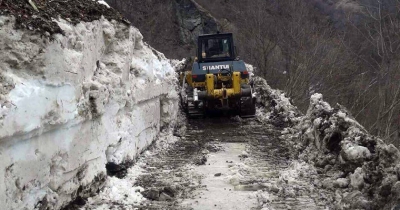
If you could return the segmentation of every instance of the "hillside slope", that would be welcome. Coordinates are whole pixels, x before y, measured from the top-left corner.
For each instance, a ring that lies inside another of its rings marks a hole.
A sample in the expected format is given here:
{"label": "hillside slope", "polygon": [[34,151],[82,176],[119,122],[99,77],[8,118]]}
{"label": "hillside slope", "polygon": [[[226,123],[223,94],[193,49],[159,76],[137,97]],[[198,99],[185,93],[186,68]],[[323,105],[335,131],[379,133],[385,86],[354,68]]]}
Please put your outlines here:
{"label": "hillside slope", "polygon": [[175,0],[171,1],[153,0],[144,2],[139,0],[130,1],[110,0],[106,0],[112,7],[119,11],[132,22],[133,25],[137,27],[142,31],[146,41],[158,50],[164,53],[167,57],[177,59],[184,57],[194,56],[197,36],[201,34],[215,33],[220,29],[218,21],[199,5],[193,0]]}

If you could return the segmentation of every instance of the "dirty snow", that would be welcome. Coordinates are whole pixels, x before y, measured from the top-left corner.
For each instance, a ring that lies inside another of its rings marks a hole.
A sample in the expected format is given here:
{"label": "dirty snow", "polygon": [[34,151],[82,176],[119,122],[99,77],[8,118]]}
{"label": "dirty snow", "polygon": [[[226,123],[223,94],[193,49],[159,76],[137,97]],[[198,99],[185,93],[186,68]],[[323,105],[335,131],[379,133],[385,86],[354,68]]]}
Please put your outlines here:
{"label": "dirty snow", "polygon": [[285,128],[280,139],[290,139],[294,148],[295,148],[299,158],[304,160],[311,164],[315,165],[322,175],[326,177],[324,182],[321,186],[336,192],[335,208],[344,209],[363,209],[367,208],[376,209],[390,209],[397,206],[400,198],[394,186],[399,180],[398,173],[395,168],[400,164],[400,151],[392,145],[386,145],[382,140],[377,137],[370,135],[363,126],[359,124],[343,106],[337,105],[336,109],[332,108],[328,103],[323,100],[322,94],[315,93],[310,97],[310,105],[305,116],[300,117],[298,122],[291,127]]}
{"label": "dirty snow", "polygon": [[124,179],[120,179],[116,177],[109,177],[107,180],[103,190],[96,196],[88,199],[87,205],[91,205],[92,209],[104,210],[109,209],[108,203],[117,203],[125,205],[137,205],[146,199],[141,194],[145,189],[139,186],[133,186],[137,178],[143,173],[143,169],[139,165],[141,164],[139,163],[134,166],[128,169],[128,173]]}
{"label": "dirty snow", "polygon": [[[158,137],[160,130],[173,127],[176,121],[178,96],[175,90],[176,79],[175,70],[168,59],[162,54],[156,51],[142,41],[142,36],[137,29],[115,21],[109,21],[103,18],[92,22],[73,25],[63,19],[55,20],[66,35],[55,34],[52,40],[45,36],[41,36],[28,31],[14,29],[15,18],[0,15],[1,28],[0,33],[0,82],[0,139],[1,161],[0,180],[0,202],[8,209],[59,208],[78,196],[76,192],[80,186],[83,190],[78,195],[83,197],[101,188],[106,174],[105,163],[123,164],[134,161],[140,153]],[[109,188],[110,199],[118,200],[124,198],[119,196],[127,193],[129,202],[139,202],[140,198],[134,193],[129,193],[129,184],[113,178],[106,182],[115,188]]]}
{"label": "dirty snow", "polygon": [[[232,129],[214,127],[200,139],[196,135],[205,131],[191,126],[192,133],[186,135],[185,119],[178,111],[178,95],[176,91],[176,69],[184,66],[185,61],[171,61],[142,41],[143,37],[136,28],[102,18],[93,22],[74,25],[63,19],[54,21],[66,34],[56,34],[51,38],[39,36],[27,31],[14,29],[15,18],[0,15],[0,69],[0,148],[2,161],[0,165],[0,202],[8,209],[60,208],[78,196],[87,197],[86,209],[108,209],[118,206],[134,209],[145,204],[177,205],[173,200],[179,198],[179,206],[195,209],[389,209],[400,207],[400,153],[397,148],[368,133],[342,105],[333,106],[323,100],[323,95],[318,93],[312,94],[306,114],[301,113],[283,91],[272,89],[263,78],[253,77],[256,98],[260,107],[257,111],[258,124],[233,118],[241,133],[228,137],[239,142],[223,142]],[[135,163],[122,179],[105,175],[107,162],[117,165]],[[153,176],[161,177],[160,183],[169,185],[159,189],[148,188],[146,179]],[[99,191],[95,197],[77,193],[78,188],[88,194]],[[153,149],[137,156],[155,141]],[[253,76],[254,68],[246,63],[246,68]],[[181,154],[185,157],[171,157],[171,152]],[[209,149],[204,148],[200,154],[196,149],[212,145]],[[148,164],[161,165],[166,168],[156,168]],[[103,0],[97,2],[109,7]],[[150,199],[152,191],[157,195]],[[212,140],[203,137],[215,136]]]}
{"label": "dirty snow", "polygon": [[[199,125],[189,125],[189,133],[180,139],[174,138],[173,145],[183,141],[188,146],[193,145],[202,151],[200,157],[205,157],[206,162],[197,162],[197,153],[193,153],[194,166],[190,160],[179,160],[178,156],[174,158],[185,163],[182,167],[174,161],[172,166],[163,165],[163,167],[175,169],[166,171],[161,169],[154,170],[148,168],[145,177],[157,176],[158,182],[174,186],[184,180],[190,184],[189,189],[196,189],[181,198],[179,193],[166,197],[157,197],[158,201],[150,200],[143,200],[136,206],[153,205],[153,209],[162,209],[163,205],[192,209],[361,209],[390,209],[396,206],[400,195],[398,175],[400,170],[400,152],[392,145],[386,145],[379,139],[370,135],[351,115],[343,106],[335,109],[323,100],[322,94],[313,94],[306,115],[302,115],[282,92],[273,89],[260,79],[255,78],[255,85],[258,96],[258,102],[265,107],[258,109],[258,119],[265,130],[260,131],[257,122],[247,125],[250,130],[239,128],[240,135],[232,134],[220,126],[210,125],[203,127]],[[200,141],[217,141],[219,150],[214,151],[200,148]],[[157,161],[175,157],[163,156],[170,153],[154,151],[145,154],[145,158],[151,159],[157,154]],[[233,122],[244,127],[247,122],[241,119],[232,118]],[[135,189],[149,190],[146,185],[134,185]],[[207,138],[196,138],[207,132]],[[178,151],[185,150],[185,147],[178,146]],[[165,152],[171,148],[164,144]],[[373,197],[367,196],[372,192],[368,189],[373,189]],[[239,141],[249,141],[250,145]],[[268,132],[277,133],[275,137]],[[243,139],[242,133],[248,137]],[[279,140],[279,145],[273,142]],[[224,144],[225,140],[232,141]],[[233,128],[230,124],[229,131]]]}
{"label": "dirty snow", "polygon": [[[172,130],[166,130],[161,133],[159,137],[150,150],[145,151],[138,159],[133,166],[128,169],[126,174],[123,178],[109,177],[103,188],[98,195],[89,198],[86,204],[81,209],[89,209],[100,210],[113,209],[114,207],[123,206],[127,209],[135,209],[141,206],[147,199],[143,195],[145,189],[141,186],[137,184],[138,179],[140,176],[147,175],[149,169],[146,160],[153,158],[157,154],[163,154],[179,139],[172,135]],[[182,119],[182,115],[178,118]]]}
{"label": "dirty snow", "polygon": [[105,1],[101,0],[100,0],[96,2],[99,2],[97,3],[104,5],[108,8],[110,8],[110,7]]}
{"label": "dirty snow", "polygon": [[[255,95],[259,104],[267,109],[257,109],[256,115],[259,120],[263,122],[270,122],[279,123],[280,120],[280,125],[286,124],[297,123],[300,119],[301,114],[297,107],[293,105],[283,91],[271,88],[264,79],[258,77],[254,77],[253,80],[255,92]],[[279,120],[275,120],[278,118]]]}

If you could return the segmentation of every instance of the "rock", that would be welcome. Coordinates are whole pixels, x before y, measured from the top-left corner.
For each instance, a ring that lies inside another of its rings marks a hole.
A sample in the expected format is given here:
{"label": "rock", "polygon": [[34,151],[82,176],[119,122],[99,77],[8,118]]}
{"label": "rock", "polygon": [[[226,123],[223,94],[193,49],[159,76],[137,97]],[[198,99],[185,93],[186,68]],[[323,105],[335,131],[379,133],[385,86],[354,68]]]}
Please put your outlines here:
{"label": "rock", "polygon": [[274,193],[277,193],[281,190],[276,186],[271,186],[269,189],[270,191]]}
{"label": "rock", "polygon": [[364,184],[364,173],[362,168],[358,167],[354,172],[354,173],[350,175],[350,185],[355,189],[359,189],[363,188]]}
{"label": "rock", "polygon": [[243,158],[248,158],[249,156],[247,152],[245,151],[243,151],[239,156],[239,157],[245,159]]}
{"label": "rock", "polygon": [[394,145],[390,144],[391,145],[379,145],[378,148],[380,150],[379,153],[379,157],[381,161],[382,164],[388,167],[389,166],[391,166],[395,164],[399,164],[400,158],[400,152]]}
{"label": "rock", "polygon": [[355,145],[352,143],[347,143],[342,146],[343,148],[341,154],[343,160],[348,161],[354,163],[358,163],[362,162],[367,159],[371,158],[371,154],[368,148],[362,146],[356,145]]}
{"label": "rock", "polygon": [[349,185],[349,181],[350,183],[349,179],[345,178],[338,178],[338,179],[334,181],[333,186],[337,188],[347,188]]}
{"label": "rock", "polygon": [[323,159],[319,159],[315,164],[315,166],[322,168],[323,168],[329,163],[329,159],[325,158],[321,158]]}
{"label": "rock", "polygon": [[357,190],[349,193],[345,196],[344,197],[342,201],[343,203],[348,204],[345,206],[350,206],[350,209],[373,209],[373,207],[372,203],[365,198],[360,191]]}
{"label": "rock", "polygon": [[209,151],[207,149],[203,149],[205,150],[202,150],[202,154],[205,155],[205,154],[209,154]]}
{"label": "rock", "polygon": [[389,196],[391,193],[392,186],[397,182],[397,175],[390,175],[386,177],[385,177],[381,185],[378,190],[379,190],[379,194],[384,197]]}
{"label": "rock", "polygon": [[167,195],[171,197],[175,197],[175,194],[176,196],[178,189],[177,191],[177,186],[172,187],[168,186],[166,188],[165,186],[162,192],[167,194]]}
{"label": "rock", "polygon": [[108,162],[106,165],[107,175],[111,176],[115,176],[119,178],[123,178],[125,177],[127,173],[127,169],[133,164],[132,162],[128,162],[120,164],[117,164],[112,162]]}
{"label": "rock", "polygon": [[244,120],[238,115],[235,116],[230,119],[233,121],[239,122],[242,122]]}
{"label": "rock", "polygon": [[326,189],[333,189],[334,185],[334,183],[331,178],[327,178],[325,179],[324,179],[322,183],[322,187]]}
{"label": "rock", "polygon": [[144,196],[144,197],[150,200],[165,201],[170,201],[174,199],[176,193],[176,189],[168,186],[161,189],[154,189],[156,188],[146,190],[140,193]]}
{"label": "rock", "polygon": [[207,157],[205,155],[201,155],[203,156],[198,157],[194,160],[194,164],[197,165],[205,165],[207,161]]}
{"label": "rock", "polygon": [[395,206],[391,209],[394,210],[400,210],[400,202],[399,204],[395,204]]}
{"label": "rock", "polygon": [[150,190],[146,190],[140,193],[144,196],[144,197],[150,200],[159,200],[160,194],[160,192],[158,190],[154,189],[148,189]]}
{"label": "rock", "polygon": [[398,181],[392,186],[391,190],[391,194],[392,193],[394,197],[396,197],[400,198],[400,181]]}
{"label": "rock", "polygon": [[198,35],[202,34],[206,34],[215,33],[218,31],[218,21],[213,17],[199,5],[193,1],[189,0],[175,0],[176,4],[176,14],[178,21],[180,32],[181,40],[186,44],[195,44],[197,40]]}
{"label": "rock", "polygon": [[325,172],[330,171],[333,167],[333,166],[328,164],[328,166],[327,164],[324,168]]}
{"label": "rock", "polygon": [[159,199],[157,200],[162,201],[169,201],[173,200],[173,198],[164,192],[163,192],[159,195]]}

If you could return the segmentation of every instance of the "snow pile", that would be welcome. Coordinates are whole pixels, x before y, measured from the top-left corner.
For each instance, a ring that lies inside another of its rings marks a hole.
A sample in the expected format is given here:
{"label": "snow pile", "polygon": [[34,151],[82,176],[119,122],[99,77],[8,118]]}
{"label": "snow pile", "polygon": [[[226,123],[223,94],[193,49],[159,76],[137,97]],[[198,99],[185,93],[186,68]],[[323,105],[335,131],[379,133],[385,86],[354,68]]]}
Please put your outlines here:
{"label": "snow pile", "polygon": [[107,8],[111,8],[110,7],[106,2],[102,0],[99,0],[96,2],[107,7]]}
{"label": "snow pile", "polygon": [[124,179],[120,179],[115,177],[111,177],[107,180],[103,190],[97,195],[88,199],[87,206],[89,206],[93,209],[102,209],[107,210],[110,206],[106,203],[117,203],[123,205],[140,205],[141,202],[145,200],[141,193],[145,190],[139,186],[135,186],[134,184],[139,176],[143,174],[144,171],[140,164],[136,164],[128,169],[128,173]]}
{"label": "snow pile", "polygon": [[345,108],[340,105],[333,109],[328,103],[324,101],[321,94],[315,94],[311,97],[309,109],[306,114],[297,125],[291,128],[286,128],[281,138],[286,139],[291,139],[296,144],[296,148],[300,151],[300,158],[315,165],[320,174],[325,174],[323,182],[316,185],[335,192],[336,196],[335,204],[337,209],[388,209],[394,206],[399,201],[400,193],[398,186],[400,186],[400,154],[399,150],[392,145],[387,145],[380,139],[369,134],[350,114]]}
{"label": "snow pile", "polygon": [[251,79],[254,75],[255,69],[255,67],[253,65],[246,63],[245,64],[246,69],[249,73]]}
{"label": "snow pile", "polygon": [[[159,162],[161,161],[158,156],[167,152],[179,138],[175,136],[173,136],[171,132],[162,132],[156,142],[151,146],[150,150],[145,151],[138,159],[134,165],[127,170],[127,174],[123,178],[111,177],[107,180],[102,190],[98,194],[93,197],[90,197],[85,205],[82,209],[90,209],[103,210],[118,208],[136,209],[136,207],[143,206],[147,199],[143,196],[147,191],[140,184],[140,177],[151,174],[152,167],[149,166],[147,161],[154,161]],[[177,184],[171,180],[171,186]]]}
{"label": "snow pile", "polygon": [[315,166],[322,181],[315,181],[316,187],[321,187],[336,194],[334,203],[336,209],[389,209],[397,205],[400,201],[400,152],[395,146],[386,144],[379,138],[369,134],[363,126],[359,124],[343,106],[339,105],[332,107],[323,100],[323,96],[317,93],[312,95],[310,99],[310,105],[305,115],[299,112],[284,95],[281,91],[270,88],[264,79],[255,77],[254,84],[258,101],[264,108],[258,110],[258,119],[263,122],[268,122],[282,128],[280,139],[293,145],[293,155],[297,155],[302,160]]}
{"label": "snow pile", "polygon": [[[324,190],[320,190],[315,187],[315,184],[318,183],[318,174],[313,166],[303,161],[293,160],[295,161],[290,162],[289,166],[280,170],[276,178],[274,177],[269,179],[267,183],[262,183],[266,190],[259,190],[257,193],[257,198],[259,203],[263,210],[280,209],[292,209],[293,207],[296,209],[328,209],[329,205],[332,201],[330,196],[328,196]],[[285,203],[281,201],[285,199]]]}
{"label": "snow pile", "polygon": [[[162,129],[171,130],[177,121],[178,101],[175,70],[170,61],[142,41],[142,36],[137,29],[115,20],[109,21],[103,18],[89,22],[82,22],[75,25],[63,19],[53,21],[63,30],[63,35],[43,36],[31,31],[15,29],[16,19],[11,16],[0,16],[0,104],[0,166],[0,201],[6,209],[28,209],[41,208],[57,209],[79,196],[83,197],[99,189],[107,171],[105,165],[111,163],[117,165],[135,161],[138,155],[157,138]],[[124,183],[116,182],[112,185],[124,185]],[[129,195],[134,200],[134,193]]]}
{"label": "snow pile", "polygon": [[255,95],[257,99],[257,103],[266,108],[267,109],[258,109],[256,115],[259,120],[263,122],[268,122],[276,124],[274,125],[282,126],[295,123],[299,121],[300,111],[291,103],[289,98],[285,96],[285,93],[279,90],[273,89],[268,85],[265,79],[258,77],[254,77],[252,80],[254,87]]}

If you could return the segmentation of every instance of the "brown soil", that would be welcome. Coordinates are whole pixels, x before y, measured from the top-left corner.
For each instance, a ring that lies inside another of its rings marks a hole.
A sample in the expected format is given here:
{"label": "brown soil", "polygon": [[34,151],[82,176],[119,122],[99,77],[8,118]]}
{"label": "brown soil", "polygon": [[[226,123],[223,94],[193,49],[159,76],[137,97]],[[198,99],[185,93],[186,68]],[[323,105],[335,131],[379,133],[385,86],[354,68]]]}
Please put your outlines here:
{"label": "brown soil", "polygon": [[119,21],[129,24],[129,22],[123,18],[121,14],[111,8],[108,8],[104,5],[97,3],[97,1],[85,0],[31,0],[36,5],[38,12],[31,5],[28,0],[2,0],[0,3],[0,15],[13,15],[16,19],[16,28],[21,29],[26,29],[38,32],[42,34],[48,33],[51,35],[57,33],[64,33],[53,19],[63,18],[73,24],[76,24],[82,21],[85,22],[89,22],[100,19],[102,15],[109,20],[113,19]]}

